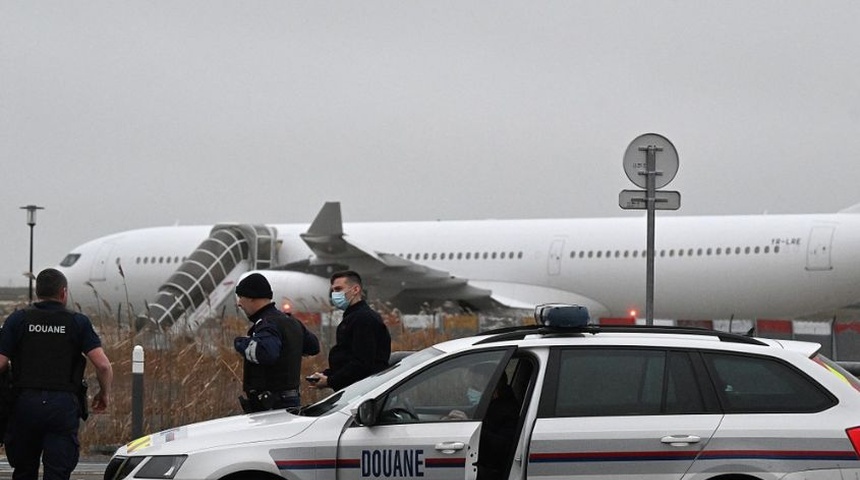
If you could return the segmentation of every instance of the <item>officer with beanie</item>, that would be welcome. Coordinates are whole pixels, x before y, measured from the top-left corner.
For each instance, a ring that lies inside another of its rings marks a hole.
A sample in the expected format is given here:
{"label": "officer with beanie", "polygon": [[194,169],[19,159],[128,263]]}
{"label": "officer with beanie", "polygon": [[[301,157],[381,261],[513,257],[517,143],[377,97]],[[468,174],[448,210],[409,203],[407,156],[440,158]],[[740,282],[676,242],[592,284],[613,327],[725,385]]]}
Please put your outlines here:
{"label": "officer with beanie", "polygon": [[299,390],[301,362],[303,347],[303,327],[299,321],[279,310],[272,301],[273,293],[268,280],[260,273],[253,273],[241,280],[236,287],[235,292],[238,298],[237,304],[252,324],[246,336],[234,338],[234,348],[244,358],[243,389],[246,397],[239,397],[243,410],[247,413],[300,406],[300,395]]}

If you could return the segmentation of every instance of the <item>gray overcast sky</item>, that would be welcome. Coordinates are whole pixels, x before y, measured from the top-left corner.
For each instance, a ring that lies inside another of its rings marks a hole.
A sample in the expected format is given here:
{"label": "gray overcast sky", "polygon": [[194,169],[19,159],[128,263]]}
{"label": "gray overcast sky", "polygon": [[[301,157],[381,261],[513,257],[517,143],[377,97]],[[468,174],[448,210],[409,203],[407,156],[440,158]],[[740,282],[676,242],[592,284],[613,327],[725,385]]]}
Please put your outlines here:
{"label": "gray overcast sky", "polygon": [[310,222],[325,200],[342,200],[345,221],[561,217],[643,215],[618,208],[618,191],[634,187],[623,173],[622,155],[633,137],[653,131],[670,138],[680,154],[680,171],[667,189],[682,191],[681,215],[834,212],[860,202],[857,180],[860,147],[860,1],[751,1],[424,1],[25,1],[0,1],[0,153],[3,176],[0,213],[0,285],[26,285],[29,235],[23,204],[43,205],[35,230],[35,270],[55,264],[75,246],[101,235],[138,227],[230,221],[279,223]]}

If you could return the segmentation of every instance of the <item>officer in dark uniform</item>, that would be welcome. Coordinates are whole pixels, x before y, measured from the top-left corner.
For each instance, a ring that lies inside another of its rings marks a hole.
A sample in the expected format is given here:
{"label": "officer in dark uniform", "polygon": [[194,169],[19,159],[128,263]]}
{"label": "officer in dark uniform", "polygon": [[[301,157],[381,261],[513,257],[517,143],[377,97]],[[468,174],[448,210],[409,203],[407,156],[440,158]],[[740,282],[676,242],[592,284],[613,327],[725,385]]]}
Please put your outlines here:
{"label": "officer in dark uniform", "polygon": [[304,330],[300,322],[279,310],[272,301],[273,292],[267,279],[259,273],[253,273],[240,281],[235,290],[238,300],[238,306],[252,323],[247,336],[234,339],[234,348],[244,358],[243,389],[245,396],[239,398],[245,413],[301,406],[299,389]]}
{"label": "officer in dark uniform", "polygon": [[67,280],[62,273],[54,269],[45,269],[36,278],[36,294],[40,300],[30,307],[15,312],[7,318],[0,333],[0,372],[11,367],[13,390],[12,413],[5,438],[7,459],[13,468],[13,480],[37,480],[41,457],[44,480],[68,480],[79,459],[78,421],[86,413],[86,393],[81,387],[87,358],[94,364],[100,389],[94,396],[91,407],[94,412],[103,412],[108,406],[113,374],[111,364],[105,353],[89,319],[83,314],[70,311],[65,308],[68,295]]}

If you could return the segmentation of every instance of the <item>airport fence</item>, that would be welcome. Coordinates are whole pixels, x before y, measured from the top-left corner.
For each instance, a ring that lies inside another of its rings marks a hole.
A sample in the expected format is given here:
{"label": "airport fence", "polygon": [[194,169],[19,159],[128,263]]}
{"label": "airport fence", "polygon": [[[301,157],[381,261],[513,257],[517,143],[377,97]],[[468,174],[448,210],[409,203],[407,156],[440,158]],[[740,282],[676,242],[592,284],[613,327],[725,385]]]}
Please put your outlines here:
{"label": "airport fence", "polygon": [[[93,415],[81,425],[82,454],[110,454],[120,445],[133,440],[132,397],[132,355],[135,345],[143,345],[145,352],[144,393],[142,428],[146,433],[177,427],[182,425],[241,413],[237,397],[241,394],[242,360],[232,347],[234,337],[246,334],[249,323],[235,315],[209,321],[193,333],[173,333],[158,339],[138,332],[114,318],[93,318],[113,367],[115,376],[112,403],[106,413]],[[678,325],[697,326],[741,333],[755,327],[757,334],[765,337],[813,341],[822,344],[822,351],[831,358],[842,361],[860,361],[859,323],[821,320],[812,322],[772,320],[740,321],[659,321]],[[535,322],[531,316],[461,315],[438,313],[407,315],[391,312],[382,314],[393,338],[393,350],[415,351],[446,339],[470,335],[495,328]],[[298,318],[320,338],[321,354],[303,359],[302,374],[307,375],[326,368],[328,351],[335,341],[335,332],[340,314],[296,314]],[[321,399],[330,392],[313,389],[303,383],[301,394],[305,404]],[[90,367],[87,373],[92,395],[99,387]],[[607,323],[627,322],[642,323],[634,319],[600,319]]]}

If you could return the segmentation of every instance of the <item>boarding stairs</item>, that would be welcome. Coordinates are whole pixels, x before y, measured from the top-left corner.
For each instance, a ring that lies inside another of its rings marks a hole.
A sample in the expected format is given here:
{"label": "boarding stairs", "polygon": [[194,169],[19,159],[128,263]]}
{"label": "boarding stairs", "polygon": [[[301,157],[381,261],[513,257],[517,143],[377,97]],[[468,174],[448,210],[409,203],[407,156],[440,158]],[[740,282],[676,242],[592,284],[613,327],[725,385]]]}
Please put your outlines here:
{"label": "boarding stairs", "polygon": [[217,224],[211,231],[209,237],[200,244],[159,289],[155,302],[148,306],[147,319],[161,331],[169,329],[195,332],[203,322],[216,315],[222,304],[233,295],[235,284],[243,273],[252,270],[267,269],[277,264],[277,232],[275,228],[263,225],[237,224]]}

